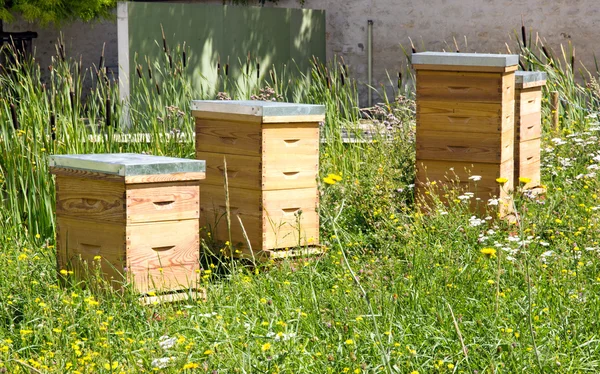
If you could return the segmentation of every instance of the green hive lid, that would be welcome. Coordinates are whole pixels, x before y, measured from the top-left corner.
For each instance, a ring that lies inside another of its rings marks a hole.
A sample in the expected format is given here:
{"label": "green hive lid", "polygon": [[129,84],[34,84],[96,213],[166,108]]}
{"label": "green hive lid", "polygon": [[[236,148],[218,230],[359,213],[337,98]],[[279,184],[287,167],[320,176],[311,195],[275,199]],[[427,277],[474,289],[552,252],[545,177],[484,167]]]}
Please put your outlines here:
{"label": "green hive lid", "polygon": [[131,153],[116,153],[114,154],[84,154],[62,155],[51,155],[49,162],[50,167],[75,169],[125,176],[149,175],[179,173],[192,172],[190,173],[205,172],[207,163],[203,160],[196,160],[168,157],[147,155]]}
{"label": "green hive lid", "polygon": [[246,101],[232,100],[194,100],[191,105],[191,110],[196,111],[224,113],[232,114],[247,115],[262,117],[278,117],[293,116],[316,115],[325,115],[325,105],[303,104],[263,101],[256,101],[250,100]]}
{"label": "green hive lid", "polygon": [[438,65],[461,66],[501,67],[505,67],[517,65],[519,62],[519,55],[499,54],[458,53],[444,52],[423,52],[412,54],[412,65]]}
{"label": "green hive lid", "polygon": [[531,87],[544,85],[546,80],[547,76],[545,72],[535,71],[515,71],[515,82],[517,85]]}

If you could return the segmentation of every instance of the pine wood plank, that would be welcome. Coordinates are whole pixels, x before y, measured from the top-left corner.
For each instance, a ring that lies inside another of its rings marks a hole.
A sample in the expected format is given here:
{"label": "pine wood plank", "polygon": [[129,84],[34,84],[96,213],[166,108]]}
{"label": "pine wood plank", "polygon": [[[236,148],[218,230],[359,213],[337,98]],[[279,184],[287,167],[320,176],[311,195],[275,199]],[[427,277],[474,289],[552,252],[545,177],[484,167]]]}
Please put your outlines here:
{"label": "pine wood plank", "polygon": [[225,113],[200,111],[192,110],[192,116],[196,118],[196,124],[197,124],[205,120],[226,121],[232,122],[249,123],[261,123],[262,121],[261,117],[253,115],[248,115]]}
{"label": "pine wood plank", "polygon": [[270,249],[285,248],[318,244],[319,236],[319,217],[317,212],[318,200],[318,192],[316,188],[304,188],[302,189],[264,191],[263,196],[263,249]]}
{"label": "pine wood plank", "polygon": [[317,124],[325,120],[325,115],[301,115],[299,116],[265,116],[262,118],[262,122],[264,125],[275,124],[281,124],[304,123],[309,123],[309,122]]}
{"label": "pine wood plank", "polygon": [[514,136],[512,131],[506,131],[500,135],[491,133],[454,132],[430,131],[417,127],[416,142],[417,160],[439,160],[490,163],[498,164],[513,158],[513,150]]}
{"label": "pine wood plank", "polygon": [[203,185],[207,184],[220,186],[224,186],[224,157],[227,162],[228,180],[229,186],[233,188],[260,189],[262,184],[261,179],[261,173],[262,165],[260,156],[249,156],[243,155],[205,152],[197,151],[196,158],[202,160],[206,160],[207,170],[207,176],[206,180],[202,182]]}
{"label": "pine wood plank", "polygon": [[133,184],[127,185],[126,193],[127,223],[133,223],[195,219],[199,219],[199,204],[200,194],[198,181],[190,182],[178,182],[146,184]]}
{"label": "pine wood plank", "polygon": [[490,73],[495,72],[499,73],[508,72],[512,72],[516,71],[518,67],[517,65],[504,67],[475,66],[469,66],[461,65],[463,66],[451,65],[439,65],[421,64],[413,65],[413,68],[418,71],[422,70],[445,71],[450,71],[455,72],[459,71],[470,72],[485,72]]}
{"label": "pine wood plank", "polygon": [[[125,235],[125,225],[105,222],[74,219],[58,216],[57,221],[57,264],[59,270],[73,270],[75,279],[82,280],[87,279],[95,273],[97,265],[100,265],[100,271],[104,278],[116,288],[121,288],[125,281],[124,277],[126,266]],[[101,256],[101,260],[93,260],[97,256]]]}
{"label": "pine wood plank", "polygon": [[127,226],[126,231],[127,265],[130,270],[139,269],[147,269],[166,268],[183,264],[198,263],[199,257],[199,223],[197,219],[165,222],[143,223]]}
{"label": "pine wood plank", "polygon": [[541,145],[541,138],[519,142],[519,152],[515,154],[515,184],[518,184],[519,177],[523,177],[531,179],[531,182],[522,187],[526,189],[539,186],[541,181],[540,161],[541,161],[540,153]]}
{"label": "pine wood plank", "polygon": [[183,182],[188,181],[195,181],[202,180],[206,178],[206,172],[183,172],[181,173],[162,174],[148,175],[127,176],[123,179],[125,184],[132,184],[155,183],[175,182],[179,181]]}
{"label": "pine wood plank", "polygon": [[56,214],[60,217],[83,218],[91,219],[99,221],[121,223],[125,223],[125,187],[122,183],[102,180],[76,178],[57,175],[56,180]]}
{"label": "pine wood plank", "polygon": [[[229,188],[230,203],[232,240],[233,246],[246,246],[246,241],[244,238],[242,228],[237,217],[240,217],[250,241],[253,250],[262,250],[262,194],[260,190],[254,190],[235,188]],[[229,240],[226,218],[226,207],[224,186],[206,185],[201,185],[201,205],[200,226],[209,230],[212,234],[212,239],[224,242]]]}
{"label": "pine wood plank", "polygon": [[521,116],[519,121],[518,121],[515,133],[518,141],[525,141],[541,137],[541,112],[537,112]]}
{"label": "pine wood plank", "polygon": [[260,122],[243,122],[211,120],[196,118],[196,151],[217,153],[236,154],[250,156],[260,156],[262,143],[261,135],[261,126]]}
{"label": "pine wood plank", "polygon": [[502,100],[503,91],[502,82],[502,77],[500,73],[490,77],[489,74],[481,74],[470,72],[447,72],[447,74],[431,74],[427,71],[417,70],[417,100],[424,100],[472,102],[497,102]]}
{"label": "pine wood plank", "polygon": [[502,115],[502,105],[495,103],[467,103],[436,101],[417,101],[417,129],[432,131],[475,132],[492,133],[497,133],[501,132],[503,128]]}
{"label": "pine wood plank", "polygon": [[542,94],[540,89],[531,89],[521,91],[519,97],[519,115],[524,116],[535,113],[540,113],[541,109]]}
{"label": "pine wood plank", "polygon": [[126,177],[117,175],[111,174],[102,173],[85,170],[69,168],[57,167],[50,167],[50,173],[57,176],[77,178],[85,179],[109,181],[124,183]]}

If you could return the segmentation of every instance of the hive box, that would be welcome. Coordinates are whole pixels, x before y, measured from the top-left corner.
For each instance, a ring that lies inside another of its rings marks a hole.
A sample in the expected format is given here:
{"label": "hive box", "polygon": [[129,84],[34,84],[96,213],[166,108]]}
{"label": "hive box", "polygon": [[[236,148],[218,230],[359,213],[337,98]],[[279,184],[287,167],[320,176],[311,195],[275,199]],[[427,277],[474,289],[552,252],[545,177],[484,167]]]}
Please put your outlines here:
{"label": "hive box", "polygon": [[[427,199],[427,182],[436,181],[436,185],[469,190],[474,193],[473,206],[485,206],[491,197],[507,198],[507,194],[513,187],[514,159],[514,100],[515,80],[514,73],[518,64],[518,55],[506,55],[426,52],[412,54],[412,64],[416,71],[417,125],[416,141],[417,197]],[[476,187],[468,178],[474,175],[482,176]],[[496,178],[505,178],[509,181],[502,187],[496,182]]]}
{"label": "hive box", "polygon": [[173,291],[195,287],[199,262],[199,181],[205,178],[205,161],[132,154],[88,154],[84,155],[60,155],[50,156],[51,172],[56,175],[56,206],[58,266],[60,270],[73,270],[77,278],[82,279],[87,273],[95,271],[95,264],[99,263],[104,277],[116,287],[121,287],[125,281],[133,283],[134,289],[141,293],[153,291]]}
{"label": "hive box", "polygon": [[[230,240],[225,216],[226,207],[224,183],[224,160],[226,160],[230,202],[232,243],[236,248],[236,257],[270,258],[287,254],[279,250],[310,246],[315,248],[319,243],[318,191],[317,186],[319,151],[319,125],[324,119],[325,106],[257,101],[192,101],[192,113],[196,122],[196,158],[206,160],[208,166],[207,179],[202,182],[201,215],[201,226],[206,227],[222,242]],[[244,238],[244,229],[248,239]]]}
{"label": "hive box", "polygon": [[515,74],[516,89],[515,94],[515,138],[514,173],[515,183],[518,183],[519,177],[525,177],[532,181],[521,185],[526,189],[539,186],[541,181],[540,164],[541,128],[541,112],[542,88],[546,82],[546,73],[542,72],[533,72],[517,71]]}

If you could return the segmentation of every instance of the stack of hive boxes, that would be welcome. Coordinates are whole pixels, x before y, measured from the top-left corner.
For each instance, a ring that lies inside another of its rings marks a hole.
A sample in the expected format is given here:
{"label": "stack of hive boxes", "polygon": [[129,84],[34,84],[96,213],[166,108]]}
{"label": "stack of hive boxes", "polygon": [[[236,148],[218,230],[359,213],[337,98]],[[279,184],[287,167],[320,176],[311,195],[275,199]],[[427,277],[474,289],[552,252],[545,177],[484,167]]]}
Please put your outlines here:
{"label": "stack of hive boxes", "polygon": [[[417,190],[418,198],[427,200],[427,189],[432,186],[427,182],[437,181],[436,185],[444,184],[467,189],[475,194],[472,203],[484,208],[490,198],[497,197],[506,199],[508,191],[513,190],[514,154],[515,73],[518,63],[518,55],[504,55],[426,52],[413,54],[412,62],[417,74],[417,132],[416,136]],[[481,176],[475,188],[469,177]],[[496,178],[504,178],[508,181],[503,186],[497,182]],[[508,207],[503,205],[502,213],[506,213]]]}
{"label": "stack of hive boxes", "polygon": [[319,125],[324,119],[324,107],[320,105],[309,105],[255,101],[193,101],[192,114],[196,120],[196,157],[207,161],[208,168],[206,180],[202,182],[201,197],[201,225],[212,232],[213,237],[223,242],[230,240],[225,214],[226,202],[224,183],[225,160],[227,169],[231,218],[231,240],[236,249],[236,257],[272,258],[288,254],[279,250],[288,248],[317,246],[319,242],[318,191],[317,187],[319,148]]}
{"label": "stack of hive boxes", "polygon": [[51,172],[56,175],[56,203],[58,267],[64,273],[73,272],[76,279],[85,279],[95,272],[97,266],[104,278],[118,288],[127,282],[133,283],[134,289],[142,294],[158,291],[175,291],[195,288],[199,269],[199,181],[205,177],[205,161],[134,154],[87,154],[83,155],[55,155],[50,158]]}
{"label": "stack of hive boxes", "polygon": [[539,187],[540,181],[541,117],[542,88],[545,84],[546,80],[546,74],[542,72],[533,72],[517,71],[515,74],[516,90],[515,95],[515,167],[514,172],[515,184],[522,176],[530,181],[521,184],[524,189]]}

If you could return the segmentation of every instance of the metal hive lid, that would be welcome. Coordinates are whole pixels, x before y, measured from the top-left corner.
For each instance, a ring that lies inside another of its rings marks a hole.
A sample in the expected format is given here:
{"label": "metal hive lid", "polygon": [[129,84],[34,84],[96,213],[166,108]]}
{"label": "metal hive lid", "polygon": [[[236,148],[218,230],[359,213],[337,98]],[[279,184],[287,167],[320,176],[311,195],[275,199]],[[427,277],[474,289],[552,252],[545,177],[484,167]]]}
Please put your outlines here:
{"label": "metal hive lid", "polygon": [[207,163],[203,160],[195,160],[161,156],[146,155],[131,153],[119,153],[117,154],[83,154],[61,155],[51,155],[49,159],[49,166],[57,168],[69,168],[122,176],[165,174],[193,172],[205,172]]}

